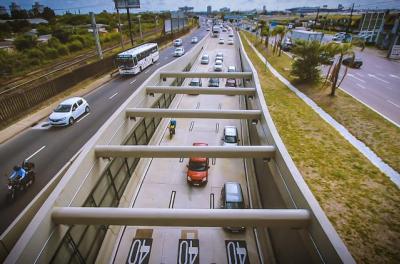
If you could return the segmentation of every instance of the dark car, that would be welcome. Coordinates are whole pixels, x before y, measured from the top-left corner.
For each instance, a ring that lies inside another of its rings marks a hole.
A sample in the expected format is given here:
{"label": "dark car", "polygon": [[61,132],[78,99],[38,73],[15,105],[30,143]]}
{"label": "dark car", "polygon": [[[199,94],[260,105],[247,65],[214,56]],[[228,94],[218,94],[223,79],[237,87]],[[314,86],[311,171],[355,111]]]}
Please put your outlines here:
{"label": "dark car", "polygon": [[227,78],[225,86],[228,87],[237,87],[237,84],[236,79],[232,78]]}
{"label": "dark car", "polygon": [[208,87],[219,87],[219,78],[210,78],[209,81]]}
{"label": "dark car", "polygon": [[[221,209],[245,209],[244,197],[240,183],[236,182],[226,182],[223,187],[221,191]],[[233,227],[227,226],[229,227],[224,227],[225,230],[233,232],[240,232],[245,231],[245,227]]]}
{"label": "dark car", "polygon": [[343,58],[342,64],[352,68],[356,68],[358,69],[362,66],[363,62],[359,59],[357,59],[352,57],[348,57],[344,59]]}

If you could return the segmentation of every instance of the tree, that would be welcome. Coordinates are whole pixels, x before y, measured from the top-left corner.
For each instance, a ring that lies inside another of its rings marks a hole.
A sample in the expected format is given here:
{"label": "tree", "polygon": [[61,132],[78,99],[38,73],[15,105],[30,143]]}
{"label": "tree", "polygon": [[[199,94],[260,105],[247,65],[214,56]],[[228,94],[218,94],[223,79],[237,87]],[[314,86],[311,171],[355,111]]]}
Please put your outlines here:
{"label": "tree", "polygon": [[[275,37],[274,47],[273,49],[273,53],[277,52],[278,46],[281,46],[281,43],[283,38],[286,33],[286,28],[280,24],[273,29],[272,33]],[[279,54],[280,56],[280,52],[279,50]]]}
{"label": "tree", "polygon": [[296,42],[294,47],[292,51],[296,57],[292,65],[292,74],[298,77],[299,80],[303,82],[314,82],[319,80],[320,72],[319,66],[320,66],[323,60],[320,56],[324,49],[324,46],[317,41],[306,41],[302,40]]}
{"label": "tree", "polygon": [[266,22],[264,20],[260,20],[257,26],[257,32],[260,32],[260,41],[262,44],[262,40],[263,36],[262,33],[265,26],[266,26]]}
{"label": "tree", "polygon": [[12,32],[17,33],[25,32],[29,31],[32,27],[28,20],[24,20],[25,19],[21,20],[16,20],[8,21],[7,24],[9,24],[11,26],[12,30]]}
{"label": "tree", "polygon": [[42,17],[48,21],[52,21],[55,17],[55,13],[52,9],[48,7],[44,7],[44,9],[41,15]]}
{"label": "tree", "polygon": [[28,35],[20,35],[14,40],[14,44],[15,46],[18,51],[22,51],[28,49],[30,49],[36,47],[37,43],[37,41],[36,37]]}
{"label": "tree", "polygon": [[261,32],[261,35],[264,36],[265,36],[265,46],[268,50],[269,39],[270,33],[270,28],[268,24],[266,24]]}
{"label": "tree", "polygon": [[21,9],[23,10],[11,10],[11,18],[14,19],[25,19],[29,18],[28,13],[25,9]]}
{"label": "tree", "polygon": [[340,86],[341,83],[344,79],[347,73],[347,67],[340,82],[338,84],[339,75],[341,66],[344,56],[348,55],[352,55],[354,61],[354,58],[355,55],[352,49],[352,47],[350,43],[344,43],[342,44],[337,44],[338,46],[336,49],[337,54],[339,54],[339,58],[337,63],[333,66],[333,69],[330,77],[332,83],[331,86],[331,91],[330,96],[335,96],[336,89]]}

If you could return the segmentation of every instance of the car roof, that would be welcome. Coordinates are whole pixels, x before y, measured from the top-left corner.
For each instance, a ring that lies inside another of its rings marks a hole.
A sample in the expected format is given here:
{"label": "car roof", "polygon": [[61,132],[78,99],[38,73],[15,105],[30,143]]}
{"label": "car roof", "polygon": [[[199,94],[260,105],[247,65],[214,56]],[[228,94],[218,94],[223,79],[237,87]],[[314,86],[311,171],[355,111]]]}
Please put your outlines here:
{"label": "car roof", "polygon": [[81,99],[84,99],[80,97],[73,97],[68,99],[67,99],[61,102],[60,104],[72,104],[76,102]]}
{"label": "car roof", "polygon": [[191,82],[199,82],[200,80],[200,78],[193,78],[192,77]]}
{"label": "car roof", "polygon": [[241,188],[240,183],[236,182],[227,182],[224,184],[225,188],[225,197],[227,202],[243,202],[243,197]]}
{"label": "car roof", "polygon": [[225,135],[237,135],[237,130],[235,126],[225,126],[224,131],[225,129]]}

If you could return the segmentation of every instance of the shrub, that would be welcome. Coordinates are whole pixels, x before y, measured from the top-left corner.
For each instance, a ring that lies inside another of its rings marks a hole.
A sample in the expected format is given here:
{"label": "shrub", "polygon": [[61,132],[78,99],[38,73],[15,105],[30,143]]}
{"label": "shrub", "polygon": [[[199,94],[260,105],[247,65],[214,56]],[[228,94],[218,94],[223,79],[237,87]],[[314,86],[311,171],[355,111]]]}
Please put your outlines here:
{"label": "shrub", "polygon": [[28,49],[30,49],[36,47],[37,43],[37,41],[36,37],[28,35],[20,35],[14,40],[14,44],[15,46],[18,51],[22,51]]}
{"label": "shrub", "polygon": [[48,43],[47,43],[49,47],[55,48],[58,49],[58,48],[61,44],[61,43],[58,38],[53,37],[49,39]]}
{"label": "shrub", "polygon": [[37,58],[33,58],[29,60],[29,64],[32,65],[36,66],[41,64],[41,60]]}
{"label": "shrub", "polygon": [[31,59],[36,58],[40,60],[41,60],[45,57],[44,53],[40,50],[36,48],[31,48],[33,49],[30,49],[26,51],[26,55]]}
{"label": "shrub", "polygon": [[49,59],[53,59],[57,58],[59,54],[58,53],[57,49],[56,48],[46,47],[43,51],[46,58]]}
{"label": "shrub", "polygon": [[299,81],[306,82],[314,82],[319,80],[320,75],[320,71],[318,66],[320,66],[323,59],[321,55],[323,48],[318,41],[297,41],[293,49],[293,53],[296,55],[296,59],[294,61],[292,65],[292,74],[298,77]]}
{"label": "shrub", "polygon": [[83,44],[78,40],[74,40],[74,41],[67,43],[67,46],[70,52],[73,52],[81,50],[83,48]]}
{"label": "shrub", "polygon": [[61,45],[58,46],[57,49],[58,54],[62,56],[67,55],[68,55],[69,51],[67,47],[66,46],[61,44]]}
{"label": "shrub", "polygon": [[84,47],[89,47],[93,45],[94,43],[93,39],[90,35],[86,34],[84,35],[75,35],[71,36],[71,41],[77,40],[81,42]]}

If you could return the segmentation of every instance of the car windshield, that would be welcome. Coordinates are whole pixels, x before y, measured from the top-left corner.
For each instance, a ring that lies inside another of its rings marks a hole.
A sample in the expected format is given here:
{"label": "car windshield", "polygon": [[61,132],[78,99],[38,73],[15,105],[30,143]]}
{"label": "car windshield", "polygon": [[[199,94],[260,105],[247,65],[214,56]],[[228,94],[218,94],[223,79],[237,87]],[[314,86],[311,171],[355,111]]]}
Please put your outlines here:
{"label": "car windshield", "polygon": [[241,209],[243,208],[241,203],[237,202],[226,202],[226,209]]}
{"label": "car windshield", "polygon": [[222,61],[218,60],[214,63],[217,65],[222,65]]}
{"label": "car windshield", "polygon": [[207,166],[205,162],[196,162],[190,161],[189,164],[189,169],[193,171],[205,171],[207,168]]}
{"label": "car windshield", "polygon": [[53,111],[56,112],[70,112],[71,106],[72,105],[67,105],[61,104]]}
{"label": "car windshield", "polygon": [[182,51],[182,48],[177,48],[176,51],[178,52]]}
{"label": "car windshield", "polygon": [[202,59],[207,60],[208,58],[207,54],[206,56],[205,54],[202,58]]}
{"label": "car windshield", "polygon": [[217,78],[211,78],[210,81],[210,83],[218,83],[219,81],[219,79]]}
{"label": "car windshield", "polygon": [[225,142],[228,143],[236,143],[237,141],[236,136],[225,136]]}

